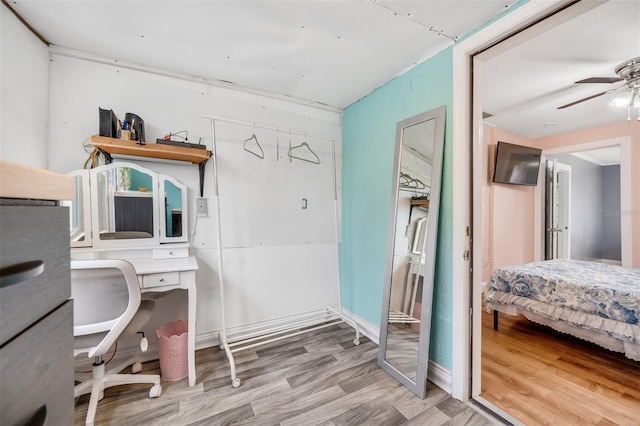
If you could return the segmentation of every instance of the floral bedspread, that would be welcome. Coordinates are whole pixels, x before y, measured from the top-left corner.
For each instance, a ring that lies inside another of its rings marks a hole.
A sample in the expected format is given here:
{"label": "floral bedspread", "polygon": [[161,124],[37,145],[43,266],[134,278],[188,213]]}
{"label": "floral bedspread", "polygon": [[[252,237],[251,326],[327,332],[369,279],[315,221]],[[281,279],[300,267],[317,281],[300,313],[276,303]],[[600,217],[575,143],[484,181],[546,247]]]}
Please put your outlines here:
{"label": "floral bedspread", "polygon": [[[489,283],[489,289],[485,295],[487,310],[493,309],[492,303],[507,305],[512,304],[524,307],[550,318],[560,319],[560,317],[568,318],[567,313],[573,312],[587,314],[591,324],[596,317],[637,326],[640,322],[640,269],[633,269],[596,262],[569,260],[551,260],[501,268],[494,273]],[[544,305],[552,305],[557,312],[554,313]]]}

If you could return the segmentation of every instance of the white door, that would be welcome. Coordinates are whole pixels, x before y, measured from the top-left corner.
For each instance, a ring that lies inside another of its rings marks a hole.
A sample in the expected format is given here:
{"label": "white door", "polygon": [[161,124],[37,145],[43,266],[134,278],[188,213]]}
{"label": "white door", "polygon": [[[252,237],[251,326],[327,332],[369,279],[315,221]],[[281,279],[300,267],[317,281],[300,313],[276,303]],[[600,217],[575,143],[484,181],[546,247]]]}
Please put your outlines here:
{"label": "white door", "polygon": [[570,228],[571,208],[570,204],[571,184],[571,167],[565,164],[559,163],[555,159],[546,161],[545,204],[545,259],[570,259]]}

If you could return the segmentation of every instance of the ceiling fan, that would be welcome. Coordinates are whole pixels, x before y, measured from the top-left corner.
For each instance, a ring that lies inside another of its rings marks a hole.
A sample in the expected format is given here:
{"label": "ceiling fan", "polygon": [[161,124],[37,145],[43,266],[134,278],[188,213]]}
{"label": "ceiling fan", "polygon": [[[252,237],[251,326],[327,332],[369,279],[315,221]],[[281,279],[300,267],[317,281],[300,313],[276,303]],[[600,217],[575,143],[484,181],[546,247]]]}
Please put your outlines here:
{"label": "ceiling fan", "polygon": [[623,108],[635,106],[640,103],[640,57],[636,57],[622,63],[615,68],[616,77],[593,77],[574,82],[575,84],[596,83],[615,83],[624,80],[624,84],[616,88],[601,92],[558,107],[557,109],[563,109],[613,92],[622,91],[624,96],[620,98],[620,102],[617,97],[615,106],[623,107]]}

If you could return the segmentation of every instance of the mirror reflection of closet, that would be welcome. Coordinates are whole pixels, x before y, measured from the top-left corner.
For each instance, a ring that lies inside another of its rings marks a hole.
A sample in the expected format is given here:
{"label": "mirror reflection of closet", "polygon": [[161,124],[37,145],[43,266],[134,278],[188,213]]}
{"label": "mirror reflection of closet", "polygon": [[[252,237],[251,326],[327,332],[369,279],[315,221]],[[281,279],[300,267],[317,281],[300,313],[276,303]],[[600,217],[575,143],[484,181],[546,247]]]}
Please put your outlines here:
{"label": "mirror reflection of closet", "polygon": [[421,398],[426,395],[432,297],[433,293],[435,260],[444,138],[445,106],[434,109],[397,123],[393,190],[390,216],[386,281],[384,291],[378,363],[382,368]]}
{"label": "mirror reflection of closet", "polygon": [[154,213],[157,209],[156,200],[154,196],[154,189],[158,187],[156,175],[141,167],[131,164],[123,165],[116,163],[91,170],[91,182],[93,189],[92,194],[98,214],[94,218],[94,234],[101,240],[138,239],[150,239],[155,237],[157,225],[154,221]]}
{"label": "mirror reflection of closet", "polygon": [[187,230],[187,218],[184,213],[184,209],[187,204],[187,197],[186,188],[173,178],[166,176],[160,176],[160,188],[163,188],[164,212],[160,214],[161,226],[162,232],[160,238],[160,242],[184,242],[188,241]]}
{"label": "mirror reflection of closet", "polygon": [[188,243],[187,187],[183,184],[171,177],[129,162],[119,162],[101,166],[88,170],[76,170],[69,173],[75,180],[75,199],[64,204],[69,206],[70,216],[70,233],[71,247],[155,247],[167,243]]}

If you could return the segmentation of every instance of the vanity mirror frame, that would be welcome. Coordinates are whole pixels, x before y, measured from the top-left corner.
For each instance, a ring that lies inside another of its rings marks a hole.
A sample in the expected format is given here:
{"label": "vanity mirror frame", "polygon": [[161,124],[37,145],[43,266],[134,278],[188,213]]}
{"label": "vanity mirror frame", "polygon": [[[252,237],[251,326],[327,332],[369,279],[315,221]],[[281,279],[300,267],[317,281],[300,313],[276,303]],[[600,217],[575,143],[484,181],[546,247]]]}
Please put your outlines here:
{"label": "vanity mirror frame", "polygon": [[[393,177],[389,219],[386,268],[379,342],[378,365],[389,374],[422,399],[426,396],[431,324],[433,291],[434,287],[436,243],[437,241],[444,144],[444,132],[446,116],[446,106],[441,106],[398,122],[396,128],[396,141]],[[397,366],[387,359],[389,323],[391,307],[392,290],[398,209],[400,176],[403,148],[403,138],[405,129],[435,119],[432,159],[430,197],[424,253],[425,262],[418,270],[418,277],[422,268],[423,272],[422,297],[415,381]]]}
{"label": "vanity mirror frame", "polygon": [[[89,170],[85,169],[72,171],[66,175],[74,177],[74,182],[75,198],[71,201],[62,201],[62,205],[68,206],[70,215],[70,247],[91,247],[93,244],[92,240],[91,219],[91,202],[89,180],[90,179]],[[78,227],[72,227],[75,213],[80,211],[82,215],[79,219]],[[80,205],[76,205],[79,198],[83,201]],[[81,234],[84,238],[78,240],[78,234]]]}
{"label": "vanity mirror frame", "polygon": [[[126,162],[115,162],[87,170],[77,170],[67,173],[82,181],[76,188],[81,188],[83,203],[81,207],[83,209],[85,236],[84,240],[71,241],[71,247],[82,248],[92,247],[99,248],[148,247],[148,248],[159,247],[169,243],[183,243],[188,242],[188,236],[187,187],[172,177],[154,171],[134,163]],[[100,218],[103,214],[100,210],[100,206],[98,190],[99,182],[98,176],[102,173],[125,167],[135,170],[148,176],[152,182],[148,192],[152,200],[153,235],[148,238],[100,239]],[[167,224],[165,200],[165,182],[169,182],[181,191],[181,235],[176,237],[168,236],[166,228]],[[70,204],[70,211],[73,212],[74,206]]]}

